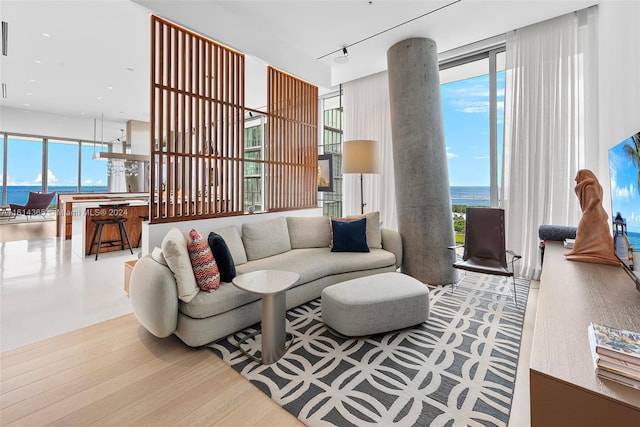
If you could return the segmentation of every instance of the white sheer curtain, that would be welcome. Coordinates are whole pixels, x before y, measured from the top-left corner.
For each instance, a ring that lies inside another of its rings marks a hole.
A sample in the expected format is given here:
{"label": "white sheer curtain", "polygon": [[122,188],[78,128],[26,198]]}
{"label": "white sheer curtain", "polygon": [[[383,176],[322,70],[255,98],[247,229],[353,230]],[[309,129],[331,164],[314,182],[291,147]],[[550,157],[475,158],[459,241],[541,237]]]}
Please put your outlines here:
{"label": "white sheer curtain", "polygon": [[[370,139],[379,141],[380,168],[381,173],[364,175],[364,200],[367,204],[364,212],[380,211],[380,217],[384,228],[397,229],[397,220],[395,198],[395,187],[393,163],[389,97],[387,72],[383,72],[350,82],[343,85],[344,129],[344,135],[343,140],[362,139]],[[359,175],[345,173],[343,183],[343,213],[347,215],[360,214],[360,180]]]}
{"label": "white sheer curtain", "polygon": [[[597,65],[597,8],[593,7],[511,32],[507,35],[503,188],[503,204],[506,214],[507,247],[521,253],[523,258],[516,273],[524,277],[538,279],[540,274],[538,227],[543,224],[566,225],[577,225],[581,214],[577,197],[574,192],[574,178],[578,169],[587,167],[598,174]],[[607,174],[599,180],[609,180]]]}

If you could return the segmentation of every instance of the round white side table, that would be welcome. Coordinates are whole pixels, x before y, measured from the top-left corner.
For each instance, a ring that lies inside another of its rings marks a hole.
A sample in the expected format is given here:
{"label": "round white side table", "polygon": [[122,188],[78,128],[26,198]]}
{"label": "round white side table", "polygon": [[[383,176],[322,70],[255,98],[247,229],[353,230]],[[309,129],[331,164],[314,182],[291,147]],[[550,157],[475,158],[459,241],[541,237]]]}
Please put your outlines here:
{"label": "round white side table", "polygon": [[[286,290],[292,286],[300,277],[298,273],[275,270],[260,270],[236,276],[232,281],[235,286],[245,291],[260,295],[262,296],[261,331],[248,335],[238,342],[238,347],[246,356],[259,363],[266,364],[273,364],[284,355],[293,341],[293,335],[286,333]],[[261,352],[263,357],[259,358],[250,354],[242,348],[242,344],[259,334],[262,334]],[[287,347],[286,344],[288,339],[292,340]]]}

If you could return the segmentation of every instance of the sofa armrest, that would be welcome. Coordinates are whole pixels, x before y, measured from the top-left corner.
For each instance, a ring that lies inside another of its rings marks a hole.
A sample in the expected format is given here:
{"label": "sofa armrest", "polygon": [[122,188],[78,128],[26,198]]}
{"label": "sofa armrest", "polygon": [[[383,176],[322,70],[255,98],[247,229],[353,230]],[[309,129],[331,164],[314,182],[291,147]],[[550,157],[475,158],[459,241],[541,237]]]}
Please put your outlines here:
{"label": "sofa armrest", "polygon": [[130,283],[130,296],[135,316],[144,327],[155,336],[162,338],[169,336],[176,331],[178,315],[178,297],[175,279],[171,270],[166,266],[155,261],[148,253],[136,263],[131,274]]}
{"label": "sofa armrest", "polygon": [[393,253],[396,259],[396,267],[400,267],[402,263],[403,253],[402,240],[401,236],[399,232],[395,230],[383,228],[381,229],[382,239],[382,245],[383,249]]}

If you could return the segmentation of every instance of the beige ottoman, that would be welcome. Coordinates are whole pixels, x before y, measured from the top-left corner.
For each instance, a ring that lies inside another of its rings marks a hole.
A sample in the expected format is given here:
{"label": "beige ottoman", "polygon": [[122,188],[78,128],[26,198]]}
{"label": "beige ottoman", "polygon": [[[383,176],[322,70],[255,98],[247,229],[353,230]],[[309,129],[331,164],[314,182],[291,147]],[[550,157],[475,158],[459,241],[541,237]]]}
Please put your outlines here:
{"label": "beige ottoman", "polygon": [[429,318],[429,295],[427,286],[419,281],[404,274],[393,272],[389,272],[350,280],[326,288],[322,291],[321,302],[321,310],[323,322],[332,329],[346,336],[360,336],[376,334],[404,328],[422,323]]}

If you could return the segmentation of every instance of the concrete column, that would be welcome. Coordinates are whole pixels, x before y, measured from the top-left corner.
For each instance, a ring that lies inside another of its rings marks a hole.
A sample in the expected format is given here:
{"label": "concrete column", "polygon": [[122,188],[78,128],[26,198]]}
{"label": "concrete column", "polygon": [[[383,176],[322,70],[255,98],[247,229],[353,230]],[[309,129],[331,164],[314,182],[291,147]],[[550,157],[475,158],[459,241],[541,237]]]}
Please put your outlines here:
{"label": "concrete column", "polygon": [[454,253],[446,248],[454,244],[454,238],[444,130],[441,105],[438,59],[436,44],[433,40],[425,38],[413,38],[396,43],[387,52],[391,120],[392,130],[398,228],[403,240],[403,258],[402,271],[420,281],[434,285],[441,285],[453,283],[457,276],[452,267]]}

